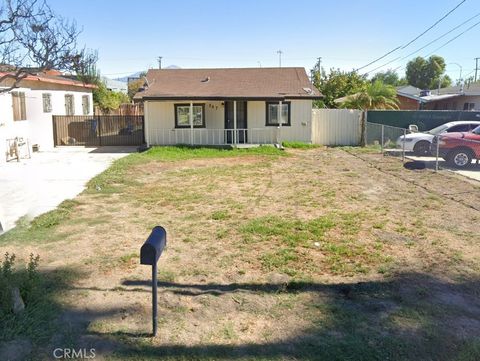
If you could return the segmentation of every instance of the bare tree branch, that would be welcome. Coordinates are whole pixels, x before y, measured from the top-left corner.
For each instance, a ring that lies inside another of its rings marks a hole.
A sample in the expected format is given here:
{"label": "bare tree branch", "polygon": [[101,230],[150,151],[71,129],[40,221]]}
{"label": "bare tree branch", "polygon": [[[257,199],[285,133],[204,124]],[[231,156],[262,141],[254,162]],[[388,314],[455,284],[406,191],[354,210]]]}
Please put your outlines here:
{"label": "bare tree branch", "polygon": [[2,92],[18,87],[19,83],[29,75],[52,69],[63,71],[78,75],[91,74],[98,58],[96,53],[87,52],[85,48],[78,49],[77,40],[81,32],[75,22],[61,17],[54,13],[44,0],[0,0],[0,84],[8,82],[8,87],[0,90]]}

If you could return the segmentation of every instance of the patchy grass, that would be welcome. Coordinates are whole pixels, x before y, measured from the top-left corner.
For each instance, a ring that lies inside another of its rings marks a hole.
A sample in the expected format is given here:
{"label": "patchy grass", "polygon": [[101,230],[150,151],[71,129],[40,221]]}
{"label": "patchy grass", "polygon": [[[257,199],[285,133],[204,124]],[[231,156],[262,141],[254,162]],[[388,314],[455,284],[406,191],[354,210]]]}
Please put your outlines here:
{"label": "patchy grass", "polygon": [[332,213],[325,216],[306,221],[295,219],[287,219],[275,216],[257,218],[240,227],[240,231],[244,236],[245,242],[250,243],[255,242],[267,245],[267,249],[275,248],[275,252],[267,251],[263,253],[259,249],[260,258],[265,269],[279,271],[294,276],[298,274],[295,270],[311,270],[317,267],[321,269],[329,269],[333,274],[352,275],[356,273],[365,273],[372,267],[386,267],[391,258],[384,254],[382,244],[364,244],[356,241],[365,215],[356,213]]}
{"label": "patchy grass", "polygon": [[312,149],[321,147],[321,145],[314,144],[310,143],[302,142],[285,141],[283,141],[282,144],[285,148],[300,149]]}
{"label": "patchy grass", "polygon": [[[9,233],[0,239],[7,250],[25,256],[32,251],[41,255],[48,276],[52,270],[75,269],[82,276],[65,285],[61,280],[48,298],[56,311],[47,320],[28,326],[40,333],[44,321],[50,338],[32,348],[30,359],[49,360],[54,346],[97,348],[98,356],[110,360],[221,360],[225,359],[260,360],[479,360],[480,314],[478,287],[480,272],[480,240],[475,228],[480,216],[471,206],[480,204],[479,188],[460,179],[404,170],[399,160],[364,151],[351,148],[317,148],[307,152],[275,149],[229,150],[182,147],[163,147],[126,157],[90,182],[89,189],[72,204]],[[138,250],[154,225],[167,227],[167,246],[159,261],[159,331],[156,338],[147,337],[150,329],[150,268],[139,264]],[[37,337],[32,333],[15,333],[13,341]]]}
{"label": "patchy grass", "polygon": [[156,162],[160,161],[167,162],[171,162],[194,159],[204,159],[233,157],[252,156],[285,156],[284,152],[272,146],[263,146],[251,148],[231,148],[213,147],[191,146],[163,146],[153,147],[145,152],[132,154],[117,160],[105,171],[90,180],[87,185],[87,191],[93,193],[101,193],[108,194],[121,192],[124,187],[131,186],[140,186],[138,182],[130,178],[124,176],[132,167],[151,162]]}
{"label": "patchy grass", "polygon": [[72,214],[78,207],[81,203],[76,200],[65,200],[54,210],[45,213],[37,217],[30,221],[25,217],[21,218],[17,223],[15,228],[1,235],[0,236],[0,244],[7,244],[13,242],[20,242],[23,244],[30,244],[34,242],[56,241],[64,239],[68,237],[68,233],[60,232],[56,232],[57,226],[67,222],[71,219]]}

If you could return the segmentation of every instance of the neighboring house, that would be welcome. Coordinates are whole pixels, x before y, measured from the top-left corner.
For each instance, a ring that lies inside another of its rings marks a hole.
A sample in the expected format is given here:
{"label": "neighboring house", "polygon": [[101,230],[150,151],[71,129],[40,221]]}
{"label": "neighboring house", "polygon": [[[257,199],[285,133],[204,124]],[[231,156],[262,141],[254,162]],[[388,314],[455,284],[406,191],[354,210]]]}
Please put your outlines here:
{"label": "neighboring house", "polygon": [[[93,115],[93,107],[92,91],[95,86],[90,84],[85,84],[80,81],[61,76],[60,72],[50,71],[49,72],[29,75],[19,83],[19,87],[0,94],[0,162],[5,161],[6,140],[18,137],[28,139],[31,145],[38,144],[41,150],[54,148],[52,115]],[[9,81],[4,81],[0,87],[6,90],[10,84]],[[5,74],[0,72],[0,76]]]}
{"label": "neighboring house", "polygon": [[145,125],[145,137],[148,145],[178,144],[204,144],[209,145],[278,143],[285,140],[311,142],[312,101],[323,96],[310,82],[304,68],[221,68],[219,69],[169,69],[149,70],[146,76],[146,87],[135,95],[135,100],[144,102]]}
{"label": "neighboring house", "polygon": [[128,83],[123,81],[116,80],[105,77],[102,77],[101,79],[105,85],[108,90],[116,92],[120,92],[126,94],[128,93]]}
{"label": "neighboring house", "polygon": [[422,90],[413,86],[409,85],[400,86],[396,87],[397,93],[397,97],[399,104],[399,110],[418,110],[422,108],[422,104],[426,102],[420,97]]}
{"label": "neighboring house", "polygon": [[430,95],[427,97],[428,103],[425,107],[425,109],[432,110],[480,110],[480,82],[475,82],[464,85],[460,85],[451,87],[443,88],[439,90],[432,90]]}
{"label": "neighboring house", "polygon": [[[422,109],[422,104],[425,102],[420,95],[422,91],[420,89],[410,85],[406,85],[404,86],[400,86],[396,87],[398,104],[398,110],[417,110]],[[351,96],[349,95],[343,97],[335,99],[335,103],[341,104],[347,100]]]}

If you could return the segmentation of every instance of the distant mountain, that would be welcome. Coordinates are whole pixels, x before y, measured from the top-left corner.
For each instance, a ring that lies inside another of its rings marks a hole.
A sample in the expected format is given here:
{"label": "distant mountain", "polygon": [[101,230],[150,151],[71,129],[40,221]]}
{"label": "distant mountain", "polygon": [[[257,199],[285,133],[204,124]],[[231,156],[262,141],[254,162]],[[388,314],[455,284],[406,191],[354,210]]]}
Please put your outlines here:
{"label": "distant mountain", "polygon": [[[145,71],[139,71],[124,77],[117,78],[113,79],[119,81],[124,82],[128,82],[128,78],[137,78]],[[172,64],[164,68],[165,69],[181,69],[181,67]]]}
{"label": "distant mountain", "polygon": [[137,78],[145,71],[139,71],[137,72],[124,77],[117,78],[113,79],[119,81],[124,82],[128,82],[128,79],[131,78]]}

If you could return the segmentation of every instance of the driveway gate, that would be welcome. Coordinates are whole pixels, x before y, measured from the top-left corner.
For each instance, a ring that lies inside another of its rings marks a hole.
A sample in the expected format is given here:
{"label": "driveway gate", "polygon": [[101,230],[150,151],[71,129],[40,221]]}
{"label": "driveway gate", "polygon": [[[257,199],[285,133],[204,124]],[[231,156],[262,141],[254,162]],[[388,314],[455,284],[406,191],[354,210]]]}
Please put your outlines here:
{"label": "driveway gate", "polygon": [[55,146],[65,145],[80,146],[107,146],[140,145],[144,144],[144,117],[136,115],[103,115],[99,116],[53,116],[53,124],[54,140]]}

